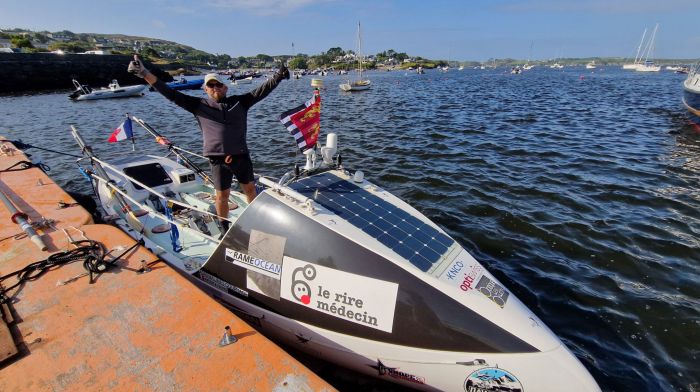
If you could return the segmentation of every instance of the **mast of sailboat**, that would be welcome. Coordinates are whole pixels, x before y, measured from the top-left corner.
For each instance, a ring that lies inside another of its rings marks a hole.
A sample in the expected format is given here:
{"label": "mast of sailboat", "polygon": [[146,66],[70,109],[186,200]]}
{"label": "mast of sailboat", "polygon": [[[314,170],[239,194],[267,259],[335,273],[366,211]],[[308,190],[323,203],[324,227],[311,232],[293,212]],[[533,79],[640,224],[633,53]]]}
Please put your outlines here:
{"label": "mast of sailboat", "polygon": [[636,64],[641,60],[640,56],[640,52],[646,35],[647,29],[648,28],[645,28],[641,39],[638,48],[637,53],[635,57],[634,64]]}
{"label": "mast of sailboat", "polygon": [[359,80],[361,81],[363,80],[362,75],[363,71],[362,64],[362,51],[361,30],[361,25],[359,21],[358,22],[358,52],[359,72]]}
{"label": "mast of sailboat", "polygon": [[650,55],[653,50],[654,45],[655,35],[659,26],[659,24],[657,23],[648,42],[646,47],[645,48],[645,64],[648,60]]}

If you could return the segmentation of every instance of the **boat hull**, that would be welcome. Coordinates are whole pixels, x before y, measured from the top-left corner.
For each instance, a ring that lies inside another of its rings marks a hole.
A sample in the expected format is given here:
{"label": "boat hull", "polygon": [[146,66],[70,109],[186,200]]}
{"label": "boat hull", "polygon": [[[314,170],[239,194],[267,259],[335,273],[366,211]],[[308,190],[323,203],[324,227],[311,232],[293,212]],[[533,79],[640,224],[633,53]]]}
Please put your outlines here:
{"label": "boat hull", "polygon": [[189,80],[184,82],[177,82],[179,81],[167,83],[168,87],[175,90],[184,90],[197,89],[201,88],[204,81],[204,79],[197,79],[193,80]]}
{"label": "boat hull", "polygon": [[371,85],[370,81],[365,80],[367,81],[365,81],[360,82],[344,83],[340,85],[339,86],[341,90],[346,91],[362,91],[370,89]]}
{"label": "boat hull", "polygon": [[[114,221],[135,239],[143,238],[147,247],[207,292],[230,307],[269,336],[319,358],[362,373],[421,390],[468,391],[561,391],[600,391],[594,379],[554,333],[461,246],[419,212],[395,196],[366,181],[357,181],[344,171],[334,170],[296,180],[283,193],[266,189],[240,213],[220,243],[211,241],[196,255],[190,248],[202,245],[203,240],[193,241],[187,226],[178,226],[182,249],[173,253],[172,226],[156,231],[165,222],[150,205],[139,206],[145,214],[135,214],[142,228],[136,230],[104,184],[96,187],[103,207],[111,216],[122,216]],[[155,188],[182,195],[187,190],[201,196],[201,189],[179,177],[183,172],[176,162],[150,156],[147,161],[115,161],[116,172],[138,175]],[[144,189],[137,189],[128,181],[115,179],[118,186],[147,201]],[[159,173],[178,173],[179,180],[147,174],[146,169]],[[402,234],[402,242],[393,240]]]}
{"label": "boat hull", "polygon": [[690,119],[696,126],[700,126],[700,74],[695,73],[691,73],[685,81],[683,85],[683,103],[688,111]]}
{"label": "boat hull", "polygon": [[147,86],[145,85],[137,85],[133,86],[128,86],[120,87],[116,89],[104,89],[94,90],[90,93],[77,96],[74,100],[79,101],[103,99],[122,98],[138,96],[142,96]]}
{"label": "boat hull", "polygon": [[[565,346],[561,345],[548,352],[501,354],[470,352],[458,352],[429,350],[394,344],[388,344],[319,328],[283,316],[255,305],[237,295],[232,295],[203,280],[194,281],[203,290],[221,301],[242,318],[275,341],[294,348],[320,359],[363,374],[418,390],[429,391],[546,391],[599,391],[597,384],[584,367]],[[505,372],[512,380],[507,387],[500,382],[491,387],[477,384],[480,375],[495,369]]]}

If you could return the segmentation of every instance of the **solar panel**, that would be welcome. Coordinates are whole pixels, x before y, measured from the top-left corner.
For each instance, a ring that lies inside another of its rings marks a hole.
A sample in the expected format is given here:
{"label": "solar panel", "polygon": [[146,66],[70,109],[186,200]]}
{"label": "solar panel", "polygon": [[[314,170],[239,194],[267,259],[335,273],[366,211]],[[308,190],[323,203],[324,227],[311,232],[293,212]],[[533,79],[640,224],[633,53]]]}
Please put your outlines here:
{"label": "solar panel", "polygon": [[411,262],[415,266],[425,272],[441,257],[455,241],[401,209],[368,192],[355,184],[340,178],[330,173],[324,173],[319,175],[306,178],[291,184],[291,188],[315,201],[369,235]]}

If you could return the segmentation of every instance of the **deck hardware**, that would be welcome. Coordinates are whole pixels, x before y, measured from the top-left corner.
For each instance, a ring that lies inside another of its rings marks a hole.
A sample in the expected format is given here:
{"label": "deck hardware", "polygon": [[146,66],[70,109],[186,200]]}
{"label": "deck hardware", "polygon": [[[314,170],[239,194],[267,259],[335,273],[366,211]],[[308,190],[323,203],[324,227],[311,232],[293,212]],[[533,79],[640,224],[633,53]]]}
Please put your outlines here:
{"label": "deck hardware", "polygon": [[141,260],[141,266],[138,271],[139,275],[140,274],[146,273],[151,271],[151,269],[148,265],[148,264],[145,260]]}
{"label": "deck hardware", "polygon": [[225,331],[219,343],[220,348],[221,347],[226,346],[233,343],[236,343],[238,339],[232,334],[230,326],[225,326]]}

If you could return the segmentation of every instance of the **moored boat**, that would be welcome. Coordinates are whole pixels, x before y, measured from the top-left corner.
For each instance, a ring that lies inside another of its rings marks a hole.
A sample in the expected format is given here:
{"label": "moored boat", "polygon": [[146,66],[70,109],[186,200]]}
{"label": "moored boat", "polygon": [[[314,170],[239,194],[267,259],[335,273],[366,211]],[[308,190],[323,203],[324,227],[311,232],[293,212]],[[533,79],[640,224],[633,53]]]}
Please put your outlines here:
{"label": "moored boat", "polygon": [[697,126],[700,126],[700,63],[698,63],[692,67],[688,74],[688,75],[683,84],[683,103],[689,113],[691,121]]}
{"label": "moored boat", "polygon": [[239,78],[232,80],[231,84],[234,85],[248,84],[252,84],[253,80],[253,76],[247,76],[249,77]]}
{"label": "moored boat", "polygon": [[345,83],[340,84],[339,87],[342,90],[346,92],[355,91],[359,91],[368,90],[371,86],[371,81],[363,77],[363,65],[362,50],[361,27],[358,21],[358,51],[357,55],[358,63],[358,72],[359,76],[357,80],[351,81],[349,80]]}
{"label": "moored boat", "polygon": [[[219,241],[221,230],[214,215],[214,190],[201,170],[183,158],[184,165],[166,157],[138,156],[108,163],[93,155],[75,131],[75,136],[93,168],[84,169],[91,177],[101,204],[118,225],[135,238],[141,238],[163,258],[207,291],[255,322],[262,332],[326,360],[363,373],[422,390],[491,390],[491,384],[511,388],[498,390],[575,391],[598,391],[598,386],[582,364],[544,323],[447,233],[407,203],[364,178],[361,171],[349,171],[341,164],[335,135],[330,134],[318,160],[310,149],[303,169],[291,170],[277,181],[258,176],[262,190],[249,205],[243,195],[231,189],[231,227]],[[152,133],[145,121],[133,119]],[[181,151],[168,143],[168,151]]]}
{"label": "moored boat", "polygon": [[107,88],[93,89],[89,86],[80,84],[77,80],[73,79],[72,82],[77,89],[69,95],[69,98],[76,101],[90,100],[142,96],[147,86],[144,85],[120,86],[117,80],[115,79],[109,84]]}
{"label": "moored boat", "polygon": [[179,80],[167,83],[169,87],[175,90],[182,90],[197,89],[201,88],[203,83],[204,83],[204,79],[194,79],[188,80],[184,78],[179,79]]}

